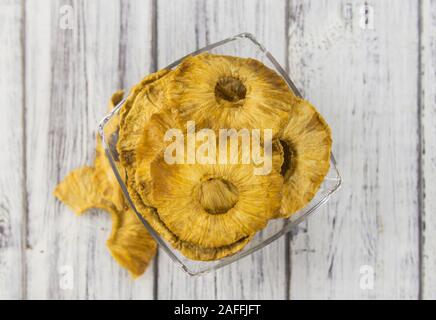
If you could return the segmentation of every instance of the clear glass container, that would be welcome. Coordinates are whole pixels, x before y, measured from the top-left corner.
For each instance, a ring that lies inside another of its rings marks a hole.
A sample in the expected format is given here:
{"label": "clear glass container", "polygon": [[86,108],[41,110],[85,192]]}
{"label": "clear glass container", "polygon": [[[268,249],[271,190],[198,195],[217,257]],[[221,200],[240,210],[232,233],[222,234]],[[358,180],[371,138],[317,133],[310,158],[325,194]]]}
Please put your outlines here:
{"label": "clear glass container", "polygon": [[[341,185],[341,178],[336,166],[336,162],[332,153],[330,169],[318,192],[310,203],[287,219],[272,219],[262,231],[258,232],[248,244],[240,251],[233,255],[214,261],[199,261],[188,259],[175,249],[152,228],[136,209],[119,174],[118,169],[120,165],[116,147],[118,132],[118,119],[117,115],[125,100],[123,100],[100,122],[99,131],[105,151],[113,170],[130,205],[143,223],[145,227],[174,262],[180,266],[185,272],[191,275],[197,275],[215,270],[234,262],[266,246],[288,232],[294,227],[320,208]],[[207,51],[216,54],[224,54],[257,59],[281,75],[295,94],[301,97],[301,95],[289,76],[267,49],[256,40],[254,36],[248,33],[243,33],[212,44],[189,54],[194,55]],[[184,57],[167,66],[166,69],[174,69],[184,58]]]}

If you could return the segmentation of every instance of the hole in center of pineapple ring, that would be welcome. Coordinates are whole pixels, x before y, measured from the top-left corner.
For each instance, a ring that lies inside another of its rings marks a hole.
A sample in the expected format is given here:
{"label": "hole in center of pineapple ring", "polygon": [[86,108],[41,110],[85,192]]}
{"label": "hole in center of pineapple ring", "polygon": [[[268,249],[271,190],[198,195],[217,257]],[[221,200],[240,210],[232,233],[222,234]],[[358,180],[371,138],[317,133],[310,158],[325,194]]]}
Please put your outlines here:
{"label": "hole in center of pineapple ring", "polygon": [[219,101],[223,100],[231,102],[238,102],[241,100],[245,99],[246,93],[246,88],[242,82],[238,79],[234,77],[229,76],[227,77],[221,77],[217,82],[215,86],[215,96],[218,102]]}
{"label": "hole in center of pineapple ring", "polygon": [[203,209],[210,214],[222,214],[226,213],[236,205],[239,199],[239,193],[237,188],[234,184],[229,181],[225,179],[219,178],[210,178],[200,183],[198,190],[198,200]]}
{"label": "hole in center of pineapple ring", "polygon": [[284,178],[286,180],[294,173],[296,164],[295,161],[296,152],[293,146],[289,143],[283,140],[279,140],[283,148],[283,152],[284,160],[281,169],[281,174]]}

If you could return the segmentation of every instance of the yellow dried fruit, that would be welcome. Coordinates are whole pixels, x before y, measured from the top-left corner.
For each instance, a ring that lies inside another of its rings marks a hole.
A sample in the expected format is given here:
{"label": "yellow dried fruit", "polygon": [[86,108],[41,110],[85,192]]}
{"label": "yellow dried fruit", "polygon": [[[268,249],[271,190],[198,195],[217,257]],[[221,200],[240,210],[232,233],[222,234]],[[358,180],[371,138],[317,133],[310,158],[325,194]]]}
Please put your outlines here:
{"label": "yellow dried fruit", "polygon": [[282,216],[287,217],[304,207],[313,198],[329,170],[330,164],[330,157],[332,140],[330,128],[322,117],[310,103],[301,99],[294,107],[291,113],[290,120],[286,126],[280,139],[283,145],[285,156],[285,161],[282,172],[284,176],[283,195],[281,209],[280,211]]}
{"label": "yellow dried fruit", "polygon": [[107,245],[112,255],[120,265],[129,270],[130,274],[135,278],[143,274],[152,259],[156,255],[157,245],[153,238],[146,230],[144,226],[133,211],[133,210],[129,208],[122,212],[112,212],[112,232],[109,239],[107,241]]}
{"label": "yellow dried fruit", "polygon": [[[186,135],[186,124],[184,125],[181,120],[179,114],[176,109],[167,108],[159,112],[155,113],[145,125],[143,131],[142,136],[137,146],[136,151],[137,166],[135,176],[136,187],[144,202],[149,203],[148,197],[150,178],[150,164],[171,142],[165,140],[165,134],[170,130],[178,129]],[[273,169],[279,172],[283,162],[283,150],[279,140],[274,140],[272,144],[272,165]],[[237,143],[242,143],[240,138]],[[263,152],[260,156],[264,156]],[[263,144],[261,148],[263,151]]]}
{"label": "yellow dried fruit", "polygon": [[282,181],[280,174],[274,171],[265,176],[253,174],[254,164],[214,164],[210,165],[168,164],[162,156],[158,156],[152,163],[150,167],[152,181],[151,204],[157,209],[160,219],[179,239],[207,248],[226,246],[251,235],[265,227],[268,220],[274,217],[280,205]]}
{"label": "yellow dried fruit", "polygon": [[[281,76],[257,60],[204,53],[186,58],[174,71],[163,70],[147,77],[133,89],[121,110],[119,137],[117,147],[121,163],[126,172],[126,183],[129,194],[136,208],[156,232],[187,257],[196,260],[214,260],[233,254],[243,248],[258,231],[265,227],[270,219],[289,216],[307,204],[313,197],[328,171],[331,142],[330,130],[322,118],[313,107],[295,96]],[[165,137],[168,130],[177,129],[186,137],[188,121],[192,121],[198,130],[208,128],[216,132],[220,129],[271,129],[274,138],[272,146],[272,172],[266,176],[255,175],[253,168],[258,166],[262,155],[253,156],[249,164],[236,163],[228,164],[169,164],[164,159],[165,149],[170,143]],[[117,202],[112,190],[103,190],[103,194],[111,195],[112,202]]]}
{"label": "yellow dried fruit", "polygon": [[115,108],[114,107],[118,105],[122,100],[124,96],[124,90],[118,90],[112,94],[111,98],[108,104],[108,110],[111,111]]}
{"label": "yellow dried fruit", "polygon": [[199,128],[205,128],[218,129],[223,128],[272,129],[274,136],[280,131],[289,119],[289,112],[297,100],[296,96],[291,91],[282,77],[259,61],[253,59],[203,53],[196,56],[186,57],[174,72],[173,80],[168,84],[167,99],[176,105],[185,121],[190,120],[195,121]]}
{"label": "yellow dried fruit", "polygon": [[71,208],[75,213],[79,215],[91,208],[98,208],[106,210],[111,207],[111,204],[103,199],[94,184],[94,167],[82,167],[72,171],[66,176],[62,182],[57,185],[54,191],[54,196]]}
{"label": "yellow dried fruit", "polygon": [[143,127],[150,118],[152,114],[162,109],[165,104],[163,103],[166,84],[169,80],[171,72],[167,70],[163,70],[156,73],[154,77],[148,78],[148,77],[134,88],[121,109],[119,140],[118,139],[117,148],[120,158],[121,164],[126,168],[128,172],[136,167],[135,160],[135,150],[142,133]]}
{"label": "yellow dried fruit", "polygon": [[[221,258],[232,254],[242,249],[249,241],[252,237],[252,234],[248,235],[234,241],[228,240],[226,245],[222,245],[214,247],[207,247],[188,241],[182,239],[163,221],[158,207],[157,209],[150,207],[150,201],[137,192],[144,189],[138,188],[138,184],[135,180],[144,163],[148,164],[160,154],[161,156],[165,145],[163,137],[167,129],[181,128],[180,124],[177,120],[177,114],[167,109],[153,115],[145,127],[143,137],[147,137],[148,144],[145,142],[143,152],[137,152],[137,158],[144,156],[143,160],[148,159],[144,162],[139,163],[136,176],[128,179],[128,191],[137,209],[154,229],[156,231],[174,247],[187,257],[196,260],[212,260]],[[217,210],[223,210],[226,200],[229,204],[235,201],[235,190],[218,195],[219,191],[223,191],[224,184],[214,186],[213,183],[208,183],[200,192],[199,196],[203,198],[205,207],[212,211]],[[283,157],[281,151],[281,145],[275,141],[273,148],[273,161],[276,172],[279,172]],[[278,197],[274,202],[278,207],[280,198],[277,191],[280,187],[276,188],[271,188],[271,197]],[[208,200],[203,196],[208,193],[213,199],[208,204]],[[213,208],[221,202],[221,208]],[[277,178],[282,179],[277,173]],[[215,191],[213,187],[217,187]]]}
{"label": "yellow dried fruit", "polygon": [[160,218],[157,210],[144,204],[141,198],[132,185],[133,183],[128,181],[129,194],[137,209],[149,223],[156,232],[157,232],[175,248],[181,252],[186,257],[194,260],[209,261],[220,259],[233,254],[241,250],[253,238],[251,236],[241,239],[229,245],[212,248],[207,248],[185,241],[181,240],[164,224]]}
{"label": "yellow dried fruit", "polygon": [[[258,220],[254,219],[253,222],[263,221],[253,230],[246,227],[247,233],[234,237],[219,232],[220,229],[210,223],[211,230],[220,235],[223,241],[216,237],[216,243],[212,242],[215,247],[208,246],[196,243],[191,239],[182,239],[162,217],[160,208],[155,209],[149,206],[153,204],[148,197],[151,179],[150,170],[150,164],[158,155],[162,156],[164,148],[169,143],[164,141],[164,136],[168,129],[179,129],[185,133],[186,128],[179,119],[177,109],[166,108],[150,116],[150,120],[145,123],[141,138],[135,153],[137,167],[135,176],[129,175],[128,186],[129,193],[138,210],[156,231],[187,257],[198,260],[211,260],[230,255],[242,249],[257,230],[264,227],[269,218],[275,217],[280,201],[280,187],[282,179],[278,173],[283,161],[283,151],[281,145],[277,140],[273,142],[273,167],[275,171],[276,184],[273,188],[263,186],[262,190],[258,189],[256,200],[262,203],[268,202],[276,209],[265,210],[260,206],[262,213],[269,215]],[[231,185],[220,179],[212,179],[204,184],[198,191],[198,196],[205,209],[211,212],[221,212],[233,203],[239,195],[235,188],[225,189]],[[256,178],[252,173],[253,168],[247,169],[247,177]],[[227,222],[222,215],[214,220]],[[256,177],[260,180],[271,180],[267,177]],[[232,222],[225,228],[230,229]],[[264,201],[265,198],[272,201]],[[181,204],[178,202],[173,205]],[[162,181],[166,181],[165,177]]]}
{"label": "yellow dried fruit", "polygon": [[[136,215],[127,205],[123,196],[121,188],[111,168],[109,161],[105,155],[100,139],[97,139],[95,167],[85,167],[74,170],[56,187],[54,194],[58,199],[68,205],[78,214],[80,214],[89,209],[94,208],[102,209],[110,213],[112,218],[112,231],[107,243],[108,248],[113,256],[119,264],[128,270],[131,275],[135,278],[139,276],[144,272],[150,261],[155,254],[157,249],[156,243],[144,227]],[[114,94],[109,105],[110,110],[122,100],[122,90]]]}
{"label": "yellow dried fruit", "polygon": [[[117,210],[122,211],[125,205],[124,195],[119,185],[116,177],[107,158],[105,151],[101,142],[101,138],[97,136],[96,153],[94,164],[95,168],[93,182],[97,190],[105,199],[113,204]],[[111,111],[123,98],[124,94],[124,90],[119,90],[113,94],[108,104],[108,110]],[[109,125],[116,126],[118,122],[115,118]],[[108,128],[105,130],[109,130],[112,132],[117,132],[116,128]],[[119,175],[123,176],[125,174],[121,171]],[[119,170],[123,170],[121,167]]]}
{"label": "yellow dried fruit", "polygon": [[144,202],[148,203],[147,197],[150,180],[150,163],[156,158],[158,154],[162,153],[164,149],[169,143],[164,138],[167,131],[173,129],[180,129],[183,133],[187,129],[182,125],[177,112],[173,109],[167,108],[160,112],[154,113],[144,127],[141,138],[139,140],[136,148],[137,166],[135,174],[135,178],[136,186]]}
{"label": "yellow dried fruit", "polygon": [[95,187],[100,196],[113,204],[117,210],[122,211],[125,205],[124,195],[119,185],[116,177],[112,169],[108,160],[101,142],[100,137],[97,138],[96,155],[94,164],[95,166],[94,175],[91,182]]}
{"label": "yellow dried fruit", "polygon": [[217,260],[222,258],[227,257],[236,253],[243,249],[252,239],[253,235],[246,237],[241,239],[229,245],[220,247],[212,248],[207,248],[203,247],[184,241],[179,241],[175,246],[183,255],[191,259],[196,260],[206,261]]}
{"label": "yellow dried fruit", "polygon": [[146,89],[148,85],[158,80],[170,72],[170,70],[163,69],[151,74],[150,74],[145,77],[136,85],[132,88],[125,102],[119,112],[120,118],[119,124],[122,129],[125,124],[126,118],[130,111],[138,95]]}

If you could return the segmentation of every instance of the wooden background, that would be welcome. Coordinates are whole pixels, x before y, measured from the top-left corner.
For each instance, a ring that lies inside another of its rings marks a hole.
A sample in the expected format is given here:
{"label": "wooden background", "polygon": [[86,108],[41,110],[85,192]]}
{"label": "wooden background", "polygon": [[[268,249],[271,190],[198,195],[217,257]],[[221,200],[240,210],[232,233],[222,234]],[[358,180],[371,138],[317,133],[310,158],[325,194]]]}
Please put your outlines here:
{"label": "wooden background", "polygon": [[[102,0],[72,1],[0,0],[0,142],[2,149],[0,156],[0,299],[24,298],[39,299],[107,299],[111,298],[178,299],[204,298],[213,299],[308,299],[371,298],[436,299],[436,294],[436,26],[436,0],[379,0],[363,1],[341,0],[226,0],[222,1],[180,0]],[[334,138],[333,148],[344,182],[341,190],[328,204],[290,235],[282,238],[261,251],[217,272],[198,278],[187,277],[161,252],[143,277],[135,282],[112,260],[104,245],[110,230],[110,217],[98,210],[79,218],[54,199],[51,191],[69,170],[93,162],[96,127],[106,110],[107,99],[114,90],[130,86],[147,74],[199,47],[244,31],[253,33],[287,69],[304,95],[316,105],[332,127]],[[361,286],[366,270],[374,270],[374,288]],[[73,289],[61,284],[66,272],[73,272]]]}

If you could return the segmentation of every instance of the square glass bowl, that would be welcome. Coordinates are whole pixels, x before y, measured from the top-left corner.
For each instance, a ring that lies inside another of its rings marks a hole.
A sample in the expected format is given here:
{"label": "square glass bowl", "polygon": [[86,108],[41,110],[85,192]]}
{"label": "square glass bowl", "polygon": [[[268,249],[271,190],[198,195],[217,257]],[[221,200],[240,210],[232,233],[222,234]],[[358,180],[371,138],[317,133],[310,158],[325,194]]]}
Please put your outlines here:
{"label": "square glass bowl", "polygon": [[[100,122],[99,131],[105,151],[113,170],[130,205],[146,228],[172,260],[177,264],[187,273],[191,275],[197,275],[211,271],[227,265],[255,252],[269,244],[288,232],[314,212],[323,204],[328,201],[330,197],[340,187],[341,178],[336,166],[336,162],[332,154],[330,169],[319,190],[310,203],[287,219],[271,219],[266,227],[255,235],[251,241],[240,251],[233,255],[214,261],[199,261],[188,259],[175,249],[152,228],[136,209],[129,195],[127,188],[119,174],[120,163],[116,148],[118,137],[118,114],[125,100],[123,100]],[[295,94],[301,97],[301,95],[288,75],[267,49],[256,40],[254,36],[248,33],[243,33],[212,44],[189,54],[194,55],[207,51],[216,54],[224,54],[257,59],[281,75]],[[174,69],[184,58],[184,57],[167,66],[166,69]]]}

